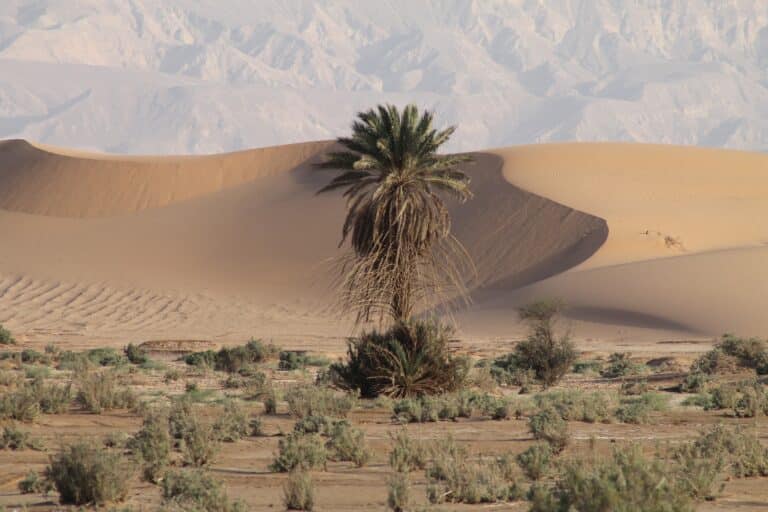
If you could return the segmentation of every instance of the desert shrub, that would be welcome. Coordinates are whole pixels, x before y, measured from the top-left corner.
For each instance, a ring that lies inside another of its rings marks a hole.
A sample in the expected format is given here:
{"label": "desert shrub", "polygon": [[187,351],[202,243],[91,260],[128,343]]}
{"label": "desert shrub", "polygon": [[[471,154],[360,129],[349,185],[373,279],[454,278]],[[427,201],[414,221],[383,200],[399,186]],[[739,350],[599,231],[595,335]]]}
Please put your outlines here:
{"label": "desert shrub", "polygon": [[638,379],[634,380],[627,380],[623,382],[620,387],[619,394],[625,396],[635,396],[643,394],[649,391],[649,389],[647,381],[643,379]]}
{"label": "desert shrub", "polygon": [[102,347],[89,350],[85,352],[85,357],[92,363],[98,366],[117,366],[125,364],[127,362],[127,358],[116,349],[109,347]]}
{"label": "desert shrub", "polygon": [[337,421],[331,428],[329,435],[329,439],[326,444],[330,460],[337,461],[351,461],[358,467],[363,467],[370,459],[372,455],[366,444],[364,432],[360,429],[353,427],[346,421]]}
{"label": "desert shrub", "polygon": [[721,477],[725,462],[722,451],[716,457],[706,456],[703,450],[695,443],[684,443],[673,450],[672,459],[675,465],[674,477],[677,485],[684,494],[695,499],[704,499],[711,500],[722,490],[724,483]]}
{"label": "desert shrub", "polygon": [[281,351],[279,354],[279,369],[287,371],[300,370],[305,368],[308,366],[326,366],[330,364],[330,360],[321,356],[312,356],[303,351]]}
{"label": "desert shrub", "polygon": [[649,422],[651,417],[651,412],[658,412],[666,410],[668,406],[668,396],[658,393],[648,392],[638,396],[634,397],[626,397],[622,399],[621,404],[617,409],[615,413],[616,418],[622,423],[639,424],[645,424]]}
{"label": "desert shrub", "polygon": [[694,403],[703,406],[705,410],[730,410],[735,417],[753,417],[763,414],[768,414],[768,395],[760,383],[753,380],[746,381],[725,383],[713,388],[707,393],[701,395]]}
{"label": "desert shrub", "polygon": [[180,440],[184,438],[186,432],[192,428],[192,424],[196,421],[195,415],[193,409],[193,403],[191,399],[185,395],[172,398],[168,417],[169,433],[173,439]]}
{"label": "desert shrub", "polygon": [[291,432],[278,441],[278,453],[273,462],[270,466],[270,470],[274,472],[288,472],[296,468],[307,470],[318,468],[325,469],[326,463],[328,456],[324,440],[319,434],[303,434],[295,432]]}
{"label": "desert shrub", "polygon": [[7,329],[0,323],[0,345],[11,345],[17,343],[11,332]]}
{"label": "desert shrub", "polygon": [[599,391],[589,392],[574,389],[551,392],[537,395],[533,399],[538,408],[554,408],[564,420],[581,421],[590,423],[610,421],[611,415],[612,397],[606,393]]}
{"label": "desert shrub", "polygon": [[684,393],[699,393],[704,392],[709,381],[709,377],[706,373],[699,371],[690,371],[683,379],[679,386],[679,390]]}
{"label": "desert shrub", "polygon": [[481,360],[475,365],[479,368],[485,368],[489,371],[491,376],[498,385],[505,386],[517,386],[521,387],[521,393],[527,392],[531,384],[536,378],[536,373],[532,369],[521,366],[516,353],[510,353],[498,357],[492,360]]}
{"label": "desert shrub", "polygon": [[407,473],[413,470],[425,468],[429,458],[429,447],[425,442],[411,438],[408,434],[407,430],[403,429],[396,434],[391,436],[392,442],[392,447],[389,458],[389,463],[395,472],[400,473]]}
{"label": "desert shrub", "polygon": [[547,387],[557,382],[566,374],[576,361],[577,353],[568,333],[564,333],[558,337],[555,332],[556,320],[562,309],[562,303],[554,301],[540,301],[524,307],[519,310],[519,317],[529,325],[529,336],[516,345],[514,354],[517,367],[524,370],[530,370],[534,372],[537,379]]}
{"label": "desert shrub", "polygon": [[534,438],[548,443],[555,453],[561,452],[567,445],[569,441],[569,436],[567,423],[554,407],[542,409],[538,412],[529,418],[529,428]]}
{"label": "desert shrub", "polygon": [[24,349],[20,352],[19,356],[22,363],[36,364],[40,364],[47,365],[51,363],[51,358],[47,354],[41,353],[35,350],[31,349]]}
{"label": "desert shrub", "polygon": [[471,504],[505,502],[519,499],[522,495],[521,489],[510,467],[506,458],[470,458],[464,449],[458,446],[450,439],[436,442],[433,450],[433,459],[427,467],[426,472],[428,481],[427,496],[431,503],[440,503],[447,502]]}
{"label": "desert shrub", "polygon": [[538,480],[544,477],[547,473],[551,464],[553,454],[552,449],[549,444],[538,443],[531,446],[517,456],[516,460],[526,477],[532,480]]}
{"label": "desert shrub", "polygon": [[310,473],[302,470],[294,470],[289,473],[288,478],[284,486],[284,503],[287,510],[313,511],[314,505],[314,487]]}
{"label": "desert shrub", "polygon": [[14,424],[3,426],[2,434],[0,434],[0,449],[21,450],[28,448],[36,450],[42,449],[42,444],[40,440],[32,438],[29,433],[21,430]]}
{"label": "desert shrub", "polygon": [[48,367],[44,366],[36,366],[24,365],[23,369],[24,371],[24,376],[29,379],[44,379],[50,377],[51,371]]}
{"label": "desert shrub", "polygon": [[217,357],[217,352],[210,350],[205,350],[207,351],[195,352],[186,355],[183,359],[186,364],[198,368],[212,368],[216,365]]}
{"label": "desert shrub", "polygon": [[166,473],[162,481],[162,494],[164,504],[173,506],[180,510],[198,512],[244,512],[248,509],[242,502],[230,502],[222,484],[204,471],[198,469],[189,471],[174,471]]}
{"label": "desert shrub", "polygon": [[351,395],[347,394],[339,394],[328,388],[323,388],[312,386],[297,386],[288,390],[285,395],[289,411],[294,417],[301,418],[312,416],[346,417],[354,405],[355,401]]}
{"label": "desert shrub", "polygon": [[27,384],[32,393],[37,399],[41,411],[46,414],[62,414],[68,411],[72,400],[71,384],[62,385],[50,384],[46,384],[43,379],[37,378]]}
{"label": "desert shrub", "polygon": [[265,414],[276,414],[278,402],[277,393],[274,388],[270,388],[268,392],[263,399],[263,403],[265,410]]}
{"label": "desert shrub", "polygon": [[460,392],[434,396],[424,396],[409,398],[403,398],[392,403],[393,419],[401,423],[414,423],[435,422],[441,420],[457,420],[457,418],[470,418],[475,412],[493,419],[506,419],[509,415],[510,403],[507,398],[492,395],[470,392],[465,390]]}
{"label": "desert shrub", "polygon": [[755,432],[750,433],[740,426],[729,428],[719,423],[707,431],[703,431],[693,443],[693,448],[703,458],[714,460],[722,459],[726,461],[732,475],[738,478],[756,476],[768,476],[768,449],[761,444]]}
{"label": "desert shrub", "polygon": [[52,482],[42,476],[37,471],[30,470],[24,478],[18,483],[18,488],[21,494],[49,494],[54,488]]}
{"label": "desert shrub", "polygon": [[633,362],[631,358],[631,354],[618,352],[610,355],[606,366],[601,370],[600,375],[605,378],[616,378],[640,374],[644,368],[643,365]]}
{"label": "desert shrub", "polygon": [[41,412],[39,399],[29,386],[25,385],[14,391],[3,394],[0,398],[0,417],[4,419],[11,419],[24,422],[31,422],[35,420]]}
{"label": "desert shrub", "polygon": [[168,416],[158,411],[152,411],[145,417],[141,429],[129,440],[127,444],[142,467],[142,477],[149,482],[157,483],[169,464],[172,445],[168,427]]}
{"label": "desert shrub", "polygon": [[240,406],[232,399],[225,401],[222,413],[219,416],[215,423],[214,428],[220,441],[227,442],[235,442],[248,435],[249,429],[247,416]]}
{"label": "desert shrub", "polygon": [[644,458],[639,447],[631,446],[620,450],[615,450],[611,458],[600,462],[591,467],[583,463],[572,463],[566,465],[555,486],[550,488],[536,486],[530,494],[532,512],[587,512],[600,511],[623,512],[693,512],[690,497],[680,490],[670,473],[670,469],[660,461]]}
{"label": "desert shrub", "polygon": [[448,328],[432,322],[411,321],[397,324],[385,332],[372,331],[350,341],[347,362],[333,364],[330,369],[334,380],[340,387],[357,392],[364,398],[373,398],[382,395],[401,397],[436,394],[459,390],[465,381],[468,370],[468,362],[451,354],[448,344],[452,331]]}
{"label": "desert shrub", "polygon": [[49,465],[45,468],[45,477],[52,482],[59,494],[61,502],[65,504],[83,505],[91,503],[100,504],[107,502],[118,502],[125,498],[129,489],[129,481],[134,469],[131,463],[121,454],[106,451],[91,443],[85,441],[81,441],[66,447],[51,457]]}
{"label": "desert shrub", "polygon": [[596,360],[587,360],[585,361],[578,361],[574,363],[573,368],[573,373],[584,374],[592,373],[594,374],[598,374],[602,371],[603,367],[603,362]]}
{"label": "desert shrub", "polygon": [[410,490],[410,482],[409,473],[405,472],[395,472],[388,478],[387,483],[388,492],[387,499],[387,507],[394,512],[407,512],[411,510],[412,500]]}
{"label": "desert shrub", "polygon": [[124,350],[124,354],[130,363],[140,365],[147,363],[149,359],[145,351],[141,348],[133,343],[129,343]]}
{"label": "desert shrub", "polygon": [[755,338],[743,339],[726,333],[716,347],[726,354],[737,358],[743,367],[755,369],[758,375],[768,374],[768,348],[765,341]]}
{"label": "desert shrub", "polygon": [[84,410],[96,414],[100,414],[105,410],[129,408],[136,406],[137,402],[137,397],[129,388],[119,385],[117,375],[113,372],[95,372],[85,371],[76,376],[78,390],[76,401]]}
{"label": "desert shrub", "polygon": [[330,417],[326,416],[308,416],[295,421],[293,431],[302,434],[314,434],[329,435],[333,427],[337,421]]}
{"label": "desert shrub", "polygon": [[219,452],[219,445],[218,434],[213,427],[202,422],[193,415],[188,421],[180,443],[184,464],[196,467],[203,467],[212,463]]}

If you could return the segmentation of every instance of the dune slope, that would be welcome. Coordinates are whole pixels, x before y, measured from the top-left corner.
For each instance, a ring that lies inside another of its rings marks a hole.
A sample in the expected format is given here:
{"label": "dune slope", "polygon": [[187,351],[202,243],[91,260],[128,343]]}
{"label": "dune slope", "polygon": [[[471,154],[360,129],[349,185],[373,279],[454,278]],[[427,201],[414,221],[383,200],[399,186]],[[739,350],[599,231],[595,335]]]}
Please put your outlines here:
{"label": "dune slope", "polygon": [[[0,230],[3,234],[3,250],[0,254],[0,321],[33,339],[130,340],[186,337],[236,341],[251,335],[270,337],[287,344],[320,343],[339,350],[350,326],[329,313],[328,262],[336,254],[345,205],[339,194],[315,195],[329,175],[310,166],[331,143],[319,142],[200,157],[126,157],[76,153],[17,141],[0,142]],[[468,167],[476,198],[466,204],[452,206],[455,232],[472,254],[479,272],[473,284],[474,305],[459,315],[465,337],[480,340],[516,333],[515,305],[540,296],[561,296],[571,303],[580,336],[611,336],[616,330],[630,328],[694,334],[767,330],[766,321],[754,314],[767,301],[759,291],[768,289],[768,269],[762,244],[768,239],[766,158],[762,155],[649,146],[573,144],[510,148],[475,154],[476,163]]]}

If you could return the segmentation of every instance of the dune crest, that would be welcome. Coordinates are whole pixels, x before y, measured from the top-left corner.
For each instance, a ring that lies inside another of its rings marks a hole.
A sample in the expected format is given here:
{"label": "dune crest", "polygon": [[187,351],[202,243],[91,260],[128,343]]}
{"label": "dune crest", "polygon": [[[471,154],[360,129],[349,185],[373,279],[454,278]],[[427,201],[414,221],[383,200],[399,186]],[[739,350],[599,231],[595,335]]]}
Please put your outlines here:
{"label": "dune crest", "polygon": [[[38,339],[54,335],[73,340],[100,337],[122,341],[187,337],[237,341],[254,334],[299,345],[312,342],[340,347],[351,326],[329,313],[329,262],[337,253],[345,203],[339,194],[315,194],[331,175],[310,166],[332,143],[317,142],[198,157],[128,157],[71,152],[17,141],[0,142],[0,231],[4,235],[0,266],[0,322]],[[727,329],[748,334],[768,329],[768,322],[754,312],[768,301],[760,291],[768,288],[768,264],[761,243],[768,241],[765,159],[763,155],[623,144],[570,144],[515,147],[475,153],[475,165],[468,166],[475,198],[464,205],[452,205],[453,230],[477,262],[477,277],[472,281],[474,304],[458,316],[464,338],[475,340],[514,336],[518,328],[514,307],[532,299],[557,296],[569,301],[579,336],[601,335],[609,340],[632,331],[711,335]]]}

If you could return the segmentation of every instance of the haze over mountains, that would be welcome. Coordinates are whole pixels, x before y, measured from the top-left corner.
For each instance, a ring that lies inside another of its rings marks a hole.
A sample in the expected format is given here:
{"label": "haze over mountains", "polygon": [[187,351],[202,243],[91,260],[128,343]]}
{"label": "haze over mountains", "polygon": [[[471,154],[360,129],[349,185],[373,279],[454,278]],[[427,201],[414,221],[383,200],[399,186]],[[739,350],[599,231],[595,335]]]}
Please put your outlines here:
{"label": "haze over mountains", "polygon": [[461,124],[450,149],[465,150],[547,141],[582,140],[654,142],[763,150],[768,146],[768,5],[757,0],[511,0],[329,1],[265,0],[4,0],[0,5],[0,139],[23,138],[46,143],[120,153],[207,153],[334,137],[346,131],[354,112],[381,101],[414,102],[436,109],[442,120]]}

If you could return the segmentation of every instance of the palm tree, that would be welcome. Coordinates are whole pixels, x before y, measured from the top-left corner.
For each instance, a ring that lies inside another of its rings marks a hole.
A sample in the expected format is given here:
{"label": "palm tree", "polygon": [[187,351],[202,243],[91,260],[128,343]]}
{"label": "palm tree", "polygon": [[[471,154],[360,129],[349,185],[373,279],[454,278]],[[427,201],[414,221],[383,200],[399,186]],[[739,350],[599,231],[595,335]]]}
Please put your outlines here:
{"label": "palm tree", "polygon": [[456,167],[472,158],[466,155],[438,155],[437,151],[455,131],[455,126],[442,130],[433,129],[433,114],[427,111],[420,113],[416,105],[409,105],[401,112],[394,105],[381,105],[374,109],[359,113],[352,127],[352,136],[339,138],[337,142],[345,149],[329,153],[319,167],[341,171],[321,192],[343,188],[347,203],[347,214],[343,226],[340,247],[349,239],[352,250],[341,261],[338,284],[342,291],[341,307],[356,312],[358,323],[389,315],[397,322],[408,321],[417,307],[435,305],[451,298],[466,296],[463,276],[471,265],[467,252],[450,232],[450,216],[441,194],[449,195],[463,202],[471,197],[468,176]]}

